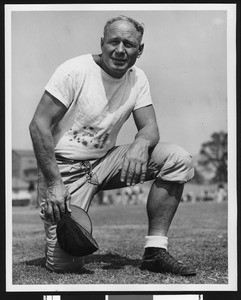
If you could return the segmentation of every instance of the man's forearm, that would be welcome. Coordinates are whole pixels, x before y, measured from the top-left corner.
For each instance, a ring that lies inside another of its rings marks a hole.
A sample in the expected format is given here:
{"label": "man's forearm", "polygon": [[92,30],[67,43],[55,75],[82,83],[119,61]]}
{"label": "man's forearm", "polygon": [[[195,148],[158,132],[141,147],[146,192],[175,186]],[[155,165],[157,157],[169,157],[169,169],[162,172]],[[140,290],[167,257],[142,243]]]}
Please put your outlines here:
{"label": "man's forearm", "polygon": [[155,146],[159,141],[159,132],[157,126],[147,125],[140,130],[139,130],[135,137],[135,142],[138,142],[139,140],[143,140],[146,144],[148,148],[149,149],[155,147]]}
{"label": "man's forearm", "polygon": [[62,180],[57,164],[54,151],[54,143],[52,135],[51,130],[41,125],[36,122],[32,121],[29,127],[30,133],[32,139],[35,155],[39,166],[45,178],[47,185],[52,185],[56,182]]}

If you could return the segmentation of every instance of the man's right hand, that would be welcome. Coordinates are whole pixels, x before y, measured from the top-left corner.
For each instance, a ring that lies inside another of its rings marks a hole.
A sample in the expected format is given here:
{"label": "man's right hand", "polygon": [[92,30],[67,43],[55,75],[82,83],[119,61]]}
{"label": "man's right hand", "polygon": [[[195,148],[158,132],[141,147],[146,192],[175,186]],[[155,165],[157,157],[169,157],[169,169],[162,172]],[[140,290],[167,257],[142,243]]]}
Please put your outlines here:
{"label": "man's right hand", "polygon": [[45,215],[46,219],[50,221],[53,225],[58,223],[60,220],[63,214],[67,212],[71,213],[70,204],[70,200],[71,196],[65,185],[61,182],[58,181],[48,186],[47,193],[47,197],[45,207]]}

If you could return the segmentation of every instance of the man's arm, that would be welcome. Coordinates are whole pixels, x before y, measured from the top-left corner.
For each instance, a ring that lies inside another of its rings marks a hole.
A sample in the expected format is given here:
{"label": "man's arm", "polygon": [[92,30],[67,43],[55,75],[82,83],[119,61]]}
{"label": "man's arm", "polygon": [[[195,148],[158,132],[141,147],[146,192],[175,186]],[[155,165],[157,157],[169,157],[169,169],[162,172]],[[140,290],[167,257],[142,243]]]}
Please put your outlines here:
{"label": "man's arm", "polygon": [[135,110],[133,113],[134,118],[138,131],[135,137],[135,139],[130,148],[126,154],[123,164],[121,175],[121,181],[126,181],[127,185],[134,185],[139,182],[143,184],[145,177],[147,168],[148,158],[149,158],[148,153],[149,149],[153,148],[157,144],[159,140],[159,133],[154,109],[152,105]]}
{"label": "man's arm", "polygon": [[67,204],[67,210],[69,210],[69,202],[70,196],[63,183],[57,164],[54,151],[55,146],[51,130],[51,126],[55,123],[61,120],[67,109],[62,103],[45,91],[42,97],[31,122],[29,128],[35,154],[38,164],[45,178],[48,189],[47,194],[48,192],[46,207],[45,209],[46,217],[50,219],[53,223],[57,223],[60,219],[61,215],[65,212]]}

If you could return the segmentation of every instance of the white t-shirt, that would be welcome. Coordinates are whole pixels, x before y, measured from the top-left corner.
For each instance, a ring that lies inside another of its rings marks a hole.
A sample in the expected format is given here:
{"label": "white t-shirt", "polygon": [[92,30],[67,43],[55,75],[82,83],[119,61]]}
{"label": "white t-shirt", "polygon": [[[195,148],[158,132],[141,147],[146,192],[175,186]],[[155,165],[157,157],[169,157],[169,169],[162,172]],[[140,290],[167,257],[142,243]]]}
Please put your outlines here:
{"label": "white t-shirt", "polygon": [[148,81],[143,71],[135,66],[128,70],[124,76],[120,79],[112,77],[105,72],[94,60],[91,54],[87,54],[68,60],[59,66],[50,79],[45,88],[48,92],[64,104],[68,109],[61,121],[54,125],[52,132],[55,143],[55,153],[69,159],[86,160],[99,158],[103,156],[115,145],[118,133],[123,124],[128,118],[133,110],[152,104]]}

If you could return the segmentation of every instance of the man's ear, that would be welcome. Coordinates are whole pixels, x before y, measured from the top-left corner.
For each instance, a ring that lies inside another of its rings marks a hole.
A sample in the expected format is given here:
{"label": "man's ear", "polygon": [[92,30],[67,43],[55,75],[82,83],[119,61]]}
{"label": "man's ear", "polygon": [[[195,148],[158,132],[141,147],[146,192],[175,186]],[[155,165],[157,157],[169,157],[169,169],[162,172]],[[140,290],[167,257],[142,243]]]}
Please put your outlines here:
{"label": "man's ear", "polygon": [[102,49],[104,42],[104,37],[101,37],[101,49]]}
{"label": "man's ear", "polygon": [[138,53],[139,51],[138,56],[139,58],[142,54],[144,49],[144,43],[140,45],[139,48],[139,49]]}

